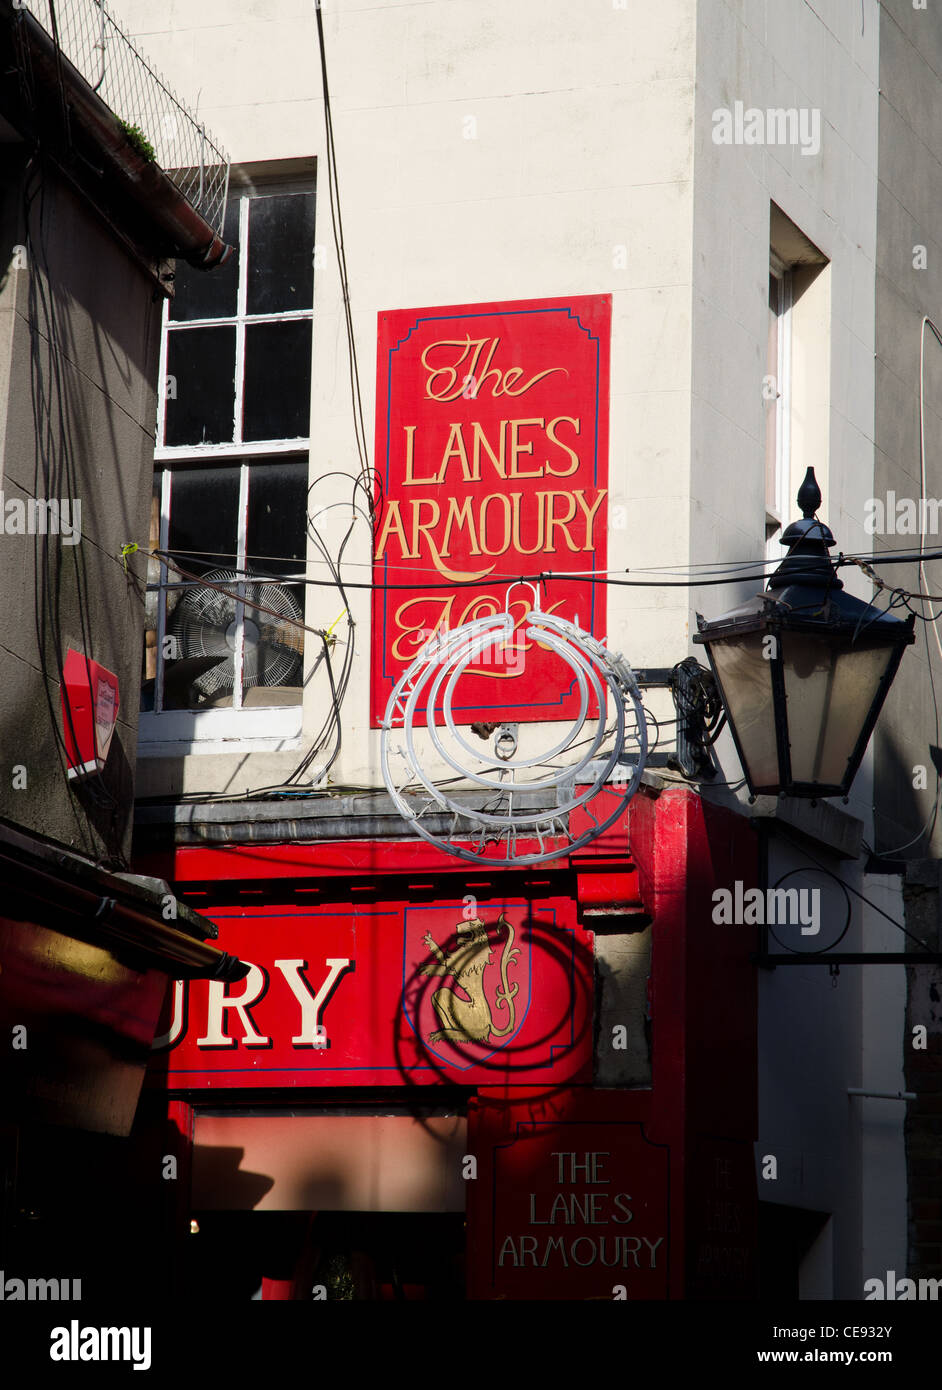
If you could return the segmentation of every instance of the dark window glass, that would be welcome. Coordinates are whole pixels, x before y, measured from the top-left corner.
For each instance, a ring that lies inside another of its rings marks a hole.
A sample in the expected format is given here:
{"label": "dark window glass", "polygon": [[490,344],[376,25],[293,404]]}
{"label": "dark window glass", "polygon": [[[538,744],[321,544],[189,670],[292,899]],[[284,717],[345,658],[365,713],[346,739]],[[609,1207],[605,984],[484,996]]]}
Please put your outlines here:
{"label": "dark window glass", "polygon": [[[164,708],[199,708],[232,696],[235,601],[214,589],[196,583],[191,588],[167,590],[167,629],[169,651],[164,666]],[[236,585],[225,578],[236,566],[240,469],[211,468],[188,471],[175,469],[172,480],[169,534],[171,557],[184,571],[205,576],[233,591]],[[168,578],[173,584],[186,578],[170,570]]]}
{"label": "dark window glass", "polygon": [[249,204],[249,256],[247,286],[247,313],[252,314],[272,313],[290,310],[311,310],[313,303],[314,194],[256,197]]}
{"label": "dark window glass", "polygon": [[[215,327],[172,331],[168,336],[165,444],[171,446],[232,442],[233,436],[235,381],[235,327]],[[308,378],[310,373],[310,352],[308,352]]]}
{"label": "dark window glass", "polygon": [[[240,475],[238,467],[214,467],[189,470],[175,469],[172,477],[169,534],[169,549],[181,567],[200,573],[213,568],[231,568],[236,564]],[[171,573],[168,577],[172,583],[181,578]]]}
{"label": "dark window glass", "polygon": [[[304,561],[308,478],[307,461],[287,463],[258,464],[250,466],[247,532],[247,568],[254,571],[287,572]],[[264,563],[269,557],[273,563]]]}
{"label": "dark window glass", "polygon": [[[156,671],[157,667],[157,644],[159,597],[157,590],[148,588],[144,596],[145,632],[140,708],[143,712],[154,709]],[[160,547],[161,474],[155,471],[150,506],[148,548],[153,552]],[[160,564],[155,555],[147,558],[146,576],[148,586],[158,584],[160,579]]]}
{"label": "dark window glass", "polygon": [[243,438],[247,441],[306,438],[309,432],[312,335],[311,321],[294,320],[286,322],[248,325],[246,329],[243,411]]}
{"label": "dark window glass", "polygon": [[176,261],[174,296],[170,303],[169,316],[172,321],[183,321],[203,318],[235,316],[237,309],[237,300],[239,265],[239,200],[235,199],[228,204],[225,215],[223,237],[226,243],[235,248],[228,261],[222,266],[200,271],[181,260]]}

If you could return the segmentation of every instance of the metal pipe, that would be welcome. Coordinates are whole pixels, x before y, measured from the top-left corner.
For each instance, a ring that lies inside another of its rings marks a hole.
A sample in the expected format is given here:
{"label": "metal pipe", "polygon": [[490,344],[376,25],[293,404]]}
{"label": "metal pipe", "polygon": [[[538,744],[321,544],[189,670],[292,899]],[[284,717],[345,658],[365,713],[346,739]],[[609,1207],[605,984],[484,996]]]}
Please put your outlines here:
{"label": "metal pipe", "polygon": [[888,1099],[913,1100],[917,1099],[917,1093],[908,1091],[887,1092],[879,1091],[871,1091],[860,1088],[848,1088],[847,1091],[848,1096],[857,1096],[873,1098]]}
{"label": "metal pipe", "polygon": [[839,953],[831,954],[826,951],[814,953],[810,951],[791,954],[757,953],[750,957],[751,963],[767,968],[794,965],[826,965],[830,966],[882,964],[912,967],[927,964],[937,965],[942,963],[942,952],[927,951],[907,953],[888,952],[852,953]]}

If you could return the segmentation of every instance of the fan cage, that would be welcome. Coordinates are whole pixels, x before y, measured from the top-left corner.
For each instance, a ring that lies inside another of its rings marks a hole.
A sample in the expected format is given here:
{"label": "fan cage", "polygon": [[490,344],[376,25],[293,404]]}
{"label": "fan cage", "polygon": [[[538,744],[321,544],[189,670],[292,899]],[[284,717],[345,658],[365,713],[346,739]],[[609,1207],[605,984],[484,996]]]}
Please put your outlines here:
{"label": "fan cage", "polygon": [[[300,605],[290,590],[264,576],[241,575],[231,570],[215,569],[204,574],[200,582],[185,590],[168,626],[168,635],[173,639],[175,650],[169,661],[218,656],[219,663],[197,675],[190,685],[195,695],[207,699],[233,692],[235,684],[235,637],[239,586],[249,600],[244,609],[242,689],[297,685],[303,659],[303,629],[298,625],[302,618]],[[280,615],[276,617],[250,605],[252,600]],[[208,585],[224,585],[233,592],[225,593]]]}

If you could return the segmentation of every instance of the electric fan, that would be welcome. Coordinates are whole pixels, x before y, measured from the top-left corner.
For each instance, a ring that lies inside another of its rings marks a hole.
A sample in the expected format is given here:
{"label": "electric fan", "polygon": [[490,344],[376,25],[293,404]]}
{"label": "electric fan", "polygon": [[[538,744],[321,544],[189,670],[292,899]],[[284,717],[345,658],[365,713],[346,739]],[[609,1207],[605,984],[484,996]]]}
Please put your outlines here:
{"label": "electric fan", "polygon": [[[298,602],[288,590],[276,583],[248,580],[229,570],[213,570],[202,576],[205,583],[222,585],[234,592],[241,577],[246,597],[282,616],[278,617],[247,605],[244,611],[243,688],[293,685],[299,682],[303,650],[303,630],[294,624],[302,619]],[[182,660],[219,658],[195,676],[190,685],[191,694],[206,700],[231,693],[234,686],[234,659],[236,632],[236,598],[202,585],[186,591],[172,617],[167,633],[175,639],[176,655]]]}

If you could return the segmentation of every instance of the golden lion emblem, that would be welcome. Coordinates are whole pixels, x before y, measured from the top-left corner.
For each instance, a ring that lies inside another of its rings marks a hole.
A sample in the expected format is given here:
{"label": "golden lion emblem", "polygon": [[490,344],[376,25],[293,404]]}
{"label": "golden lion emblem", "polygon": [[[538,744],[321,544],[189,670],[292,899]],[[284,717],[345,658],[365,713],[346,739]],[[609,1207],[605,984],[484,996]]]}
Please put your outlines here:
{"label": "golden lion emblem", "polygon": [[520,985],[508,983],[508,972],[520,950],[514,946],[514,929],[501,913],[497,922],[506,932],[500,963],[501,984],[494,993],[494,1008],[508,1011],[507,1023],[501,1028],[495,1028],[490,1004],[484,989],[483,978],[492,950],[483,921],[478,918],[457,923],[457,947],[446,956],[429,932],[423,941],[435,959],[420,968],[420,975],[454,979],[455,985],[469,997],[465,998],[452,987],[444,986],[432,994],[431,1002],[443,1026],[427,1036],[430,1043],[440,1041],[486,1043],[490,1037],[506,1037],[515,1028],[515,1009],[514,1000]]}

